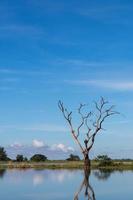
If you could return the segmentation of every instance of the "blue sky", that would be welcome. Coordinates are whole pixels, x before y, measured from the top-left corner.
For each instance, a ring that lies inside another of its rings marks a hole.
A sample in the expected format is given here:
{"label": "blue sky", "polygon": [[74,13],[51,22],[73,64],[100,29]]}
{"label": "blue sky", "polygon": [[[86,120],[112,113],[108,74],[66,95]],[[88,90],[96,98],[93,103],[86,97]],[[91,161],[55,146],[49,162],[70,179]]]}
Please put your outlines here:
{"label": "blue sky", "polygon": [[[29,148],[31,153],[33,148],[37,148],[37,151],[48,150],[50,156],[56,148],[57,152],[62,151],[62,156],[72,148],[74,148],[78,154],[78,149],[71,137],[69,130],[57,106],[58,99],[62,99],[69,108],[75,111],[80,102],[86,103],[90,103],[90,109],[92,108],[93,100],[98,100],[101,95],[117,106],[116,109],[121,112],[121,116],[113,117],[105,123],[106,132],[98,136],[96,143],[92,152],[92,156],[101,153],[107,153],[113,157],[129,157],[133,158],[133,148],[132,144],[133,138],[133,115],[132,111],[133,107],[133,38],[133,2],[125,0],[110,0],[112,1],[103,0],[99,1],[77,0],[45,0],[10,1],[4,0],[0,2],[0,11],[1,15],[0,24],[0,111],[0,136],[1,146],[5,146],[8,150],[8,154]],[[75,117],[75,122],[77,125],[77,117]],[[40,150],[39,148],[45,148]]]}

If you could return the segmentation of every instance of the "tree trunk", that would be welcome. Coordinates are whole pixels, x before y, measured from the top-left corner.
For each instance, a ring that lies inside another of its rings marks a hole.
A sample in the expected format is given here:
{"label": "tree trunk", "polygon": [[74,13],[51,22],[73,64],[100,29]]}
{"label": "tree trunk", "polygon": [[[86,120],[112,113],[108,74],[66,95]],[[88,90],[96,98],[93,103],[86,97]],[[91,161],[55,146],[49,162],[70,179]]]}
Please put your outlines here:
{"label": "tree trunk", "polygon": [[84,169],[88,171],[90,171],[91,165],[91,163],[89,157],[89,153],[85,153],[84,156]]}

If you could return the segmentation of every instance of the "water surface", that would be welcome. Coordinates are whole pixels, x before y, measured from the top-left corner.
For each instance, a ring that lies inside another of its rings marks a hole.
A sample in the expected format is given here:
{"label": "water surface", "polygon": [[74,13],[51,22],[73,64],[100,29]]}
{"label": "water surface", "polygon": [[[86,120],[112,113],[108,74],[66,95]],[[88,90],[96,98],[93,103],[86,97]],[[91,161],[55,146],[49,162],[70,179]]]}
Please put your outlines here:
{"label": "water surface", "polygon": [[62,200],[81,200],[85,199],[90,200],[118,200],[118,198],[122,200],[133,200],[133,171],[103,171],[93,170],[87,180],[84,175],[84,171],[80,170],[35,170],[31,169],[25,170],[19,170],[13,169],[11,170],[0,170],[0,196],[2,200]]}

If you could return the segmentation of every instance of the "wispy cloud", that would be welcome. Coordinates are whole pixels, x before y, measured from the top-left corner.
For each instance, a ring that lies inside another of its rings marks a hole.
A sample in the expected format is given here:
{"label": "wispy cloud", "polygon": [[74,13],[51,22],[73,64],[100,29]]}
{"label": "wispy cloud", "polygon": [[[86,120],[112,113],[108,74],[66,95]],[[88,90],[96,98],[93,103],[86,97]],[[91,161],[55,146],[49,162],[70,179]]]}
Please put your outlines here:
{"label": "wispy cloud", "polygon": [[5,86],[0,86],[0,91],[6,92],[7,91],[11,91],[15,88],[11,87]]}
{"label": "wispy cloud", "polygon": [[0,79],[0,82],[5,83],[14,83],[19,81],[21,79],[16,78],[12,78],[8,77],[10,78],[4,78]]}
{"label": "wispy cloud", "polygon": [[[47,71],[36,68],[37,69],[31,69],[33,70],[26,69],[22,70],[18,68],[19,69],[12,67],[6,68],[6,67],[4,68],[0,67],[1,68],[0,70],[0,74],[5,75],[19,75],[34,76],[47,75],[51,75],[51,73]],[[6,78],[9,79],[17,79],[15,78]]]}
{"label": "wispy cloud", "polygon": [[126,11],[124,10],[132,11],[133,9],[130,5],[126,4],[128,5],[121,4],[117,5],[119,4],[115,4],[113,5],[111,1],[111,4],[108,4],[108,3],[104,5],[100,4],[93,6],[91,6],[87,8],[87,7],[82,9],[81,7],[80,10],[80,11],[84,11],[80,13],[83,14],[88,15],[93,13],[96,14],[96,13],[99,14],[109,14],[110,12],[119,11],[117,10],[122,11]]}
{"label": "wispy cloud", "polygon": [[132,19],[128,16],[130,15],[125,15],[125,12],[132,13],[133,9],[132,4],[115,4],[113,5],[111,1],[111,4],[108,3],[104,5],[102,4],[100,4],[84,8],[85,7],[77,8],[77,13],[80,15],[88,17],[92,19],[99,20],[97,21],[102,21],[106,23],[121,24],[127,24],[132,23]]}
{"label": "wispy cloud", "polygon": [[8,37],[12,36],[11,37],[15,35],[13,34],[20,36],[30,36],[31,38],[34,37],[34,38],[44,36],[45,33],[43,29],[41,28],[30,25],[11,24],[7,25],[9,24],[2,26],[0,28],[0,36],[4,37],[8,36]]}
{"label": "wispy cloud", "polygon": [[[103,68],[107,71],[106,72],[110,71],[110,72],[112,71],[116,73],[118,73],[121,68],[123,68],[125,74],[126,71],[127,73],[127,66],[130,69],[132,69],[133,63],[132,61],[114,61],[101,61],[82,59],[74,58],[76,59],[67,58],[63,59],[61,58],[57,58],[57,59],[50,61],[49,60],[49,65],[50,64],[57,67],[63,66],[67,66],[69,68],[73,67],[77,69],[79,67],[82,72],[84,71],[83,68],[88,70],[89,66],[91,70],[92,69],[97,69],[98,72],[101,72],[101,68]],[[104,72],[103,70],[102,73]]]}
{"label": "wispy cloud", "polygon": [[44,0],[46,1],[42,0],[38,1],[39,0],[29,0],[29,5],[32,6],[39,7],[41,12],[44,14],[48,13],[52,14],[50,13],[55,13],[63,11],[65,11],[67,6],[68,2],[67,3],[64,1],[56,1],[56,2],[52,0]]}
{"label": "wispy cloud", "polygon": [[25,131],[29,131],[36,132],[34,131],[49,132],[66,132],[68,131],[66,127],[60,125],[54,124],[34,124],[30,125],[0,125],[0,130],[4,132],[10,130],[16,130]]}
{"label": "wispy cloud", "polygon": [[92,67],[101,66],[112,65],[112,63],[107,63],[103,62],[105,63],[99,62],[91,62],[87,60],[77,59],[59,59],[55,61],[54,60],[53,65],[55,62],[56,66],[57,64],[60,65],[66,65],[78,67],[80,66],[83,67]]}
{"label": "wispy cloud", "polygon": [[1,68],[0,71],[1,74],[13,74],[17,72],[16,70],[5,68]]}
{"label": "wispy cloud", "polygon": [[63,126],[58,125],[54,124],[37,124],[39,125],[35,125],[24,127],[23,130],[28,131],[38,131],[53,132],[67,132],[67,129]]}
{"label": "wispy cloud", "polygon": [[66,80],[65,82],[70,84],[82,86],[90,86],[99,87],[105,89],[119,90],[122,91],[133,91],[133,81],[126,81],[122,80],[124,81],[107,80],[75,80],[77,81]]}

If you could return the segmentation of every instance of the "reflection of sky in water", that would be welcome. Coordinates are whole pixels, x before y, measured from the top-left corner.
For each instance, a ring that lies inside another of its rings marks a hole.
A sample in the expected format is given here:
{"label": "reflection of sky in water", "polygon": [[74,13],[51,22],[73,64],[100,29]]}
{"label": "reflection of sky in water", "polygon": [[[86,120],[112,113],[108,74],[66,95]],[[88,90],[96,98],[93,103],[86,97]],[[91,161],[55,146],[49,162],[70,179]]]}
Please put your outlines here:
{"label": "reflection of sky in water", "polygon": [[38,174],[37,174],[33,176],[33,185],[37,186],[38,185],[43,184],[44,180],[44,177],[42,175]]}
{"label": "reflection of sky in water", "polygon": [[45,184],[49,185],[54,184],[52,185],[58,184],[62,184],[65,182],[71,182],[71,181],[77,173],[79,176],[79,171],[81,174],[81,171],[67,170],[34,170],[30,169],[26,170],[20,170],[10,169],[12,170],[7,170],[4,176],[4,181],[5,181],[9,184],[13,183],[15,187],[21,185],[22,185],[26,182],[27,184],[32,185],[35,187],[40,187],[40,185],[44,186]]}
{"label": "reflection of sky in water", "polygon": [[[84,178],[84,173],[80,170],[35,170],[31,169],[25,170],[18,170],[12,169],[14,170],[7,170],[5,173],[1,172],[2,176],[0,178],[0,195],[2,200],[14,200],[15,195],[15,199],[24,200],[45,200],[43,199],[50,200],[74,200],[74,195],[80,187]],[[95,192],[96,200],[114,200],[119,198],[122,200],[126,199],[131,200],[133,196],[132,186],[133,184],[133,172],[129,171],[121,173],[122,172],[115,172],[107,171],[105,172],[96,170],[92,171],[89,182],[93,188],[94,192]],[[85,199],[84,194],[85,188],[79,193],[79,200]]]}
{"label": "reflection of sky in water", "polygon": [[38,185],[42,184],[49,179],[50,181],[54,183],[54,182],[63,183],[66,178],[69,179],[73,178],[74,174],[75,174],[74,171],[63,170],[59,170],[53,171],[55,170],[51,171],[44,170],[40,171],[38,172],[40,173],[36,173],[34,174],[33,172],[33,183],[35,186]]}
{"label": "reflection of sky in water", "polygon": [[33,185],[43,184],[44,182],[45,181],[50,180],[52,182],[57,182],[61,183],[65,180],[63,179],[71,179],[76,174],[74,173],[78,173],[78,171],[73,171],[75,170],[70,171],[66,170],[30,170],[32,169],[26,170],[17,170],[13,169],[11,170],[6,171],[6,173],[4,177],[6,180],[8,177],[8,182],[19,183],[24,182],[22,181],[26,180],[24,181],[32,179],[31,180],[33,181]]}

